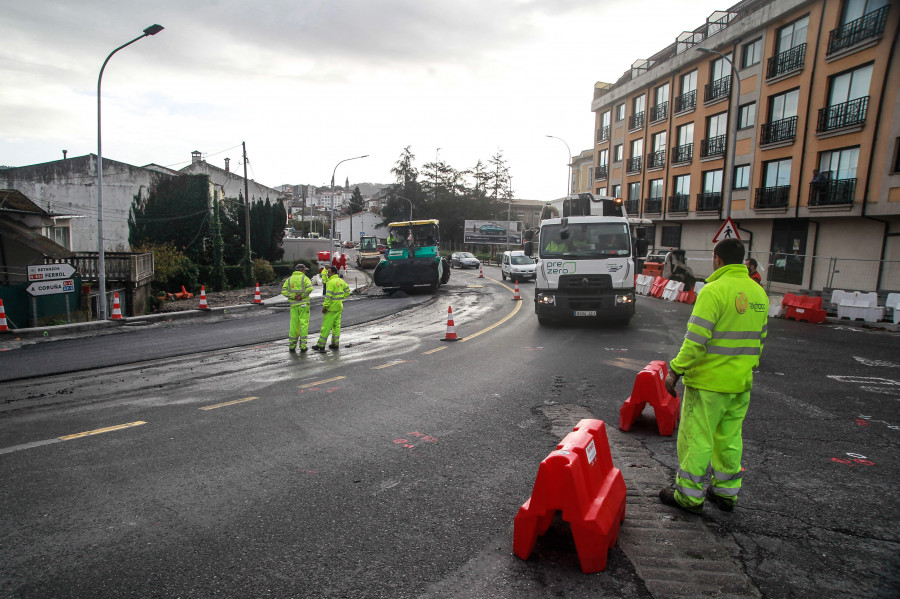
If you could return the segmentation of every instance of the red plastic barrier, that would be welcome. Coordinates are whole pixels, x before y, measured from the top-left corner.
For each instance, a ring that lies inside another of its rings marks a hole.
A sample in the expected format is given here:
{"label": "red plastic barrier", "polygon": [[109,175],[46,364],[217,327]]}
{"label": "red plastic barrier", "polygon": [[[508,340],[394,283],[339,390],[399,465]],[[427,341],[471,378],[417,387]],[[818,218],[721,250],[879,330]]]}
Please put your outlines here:
{"label": "red plastic barrier", "polygon": [[782,304],[785,309],[785,313],[784,318],[813,323],[821,323],[825,321],[826,315],[826,311],[821,309],[822,301],[822,297],[813,297],[786,293],[783,299]]}
{"label": "red plastic barrier", "polygon": [[582,571],[588,574],[606,569],[607,551],[615,545],[620,525],[625,516],[626,488],[621,471],[613,466],[605,425],[601,420],[584,419],[567,435],[550,455],[541,462],[531,497],[521,506],[515,518],[514,533],[514,553],[522,559],[527,559],[533,550],[538,536],[547,532],[556,512],[561,510],[563,519],[570,524]]}
{"label": "red plastic barrier", "polygon": [[645,262],[643,265],[643,269],[641,274],[653,276],[661,276],[663,268],[663,263],[649,262]]}
{"label": "red plastic barrier", "polygon": [[697,295],[694,291],[682,291],[677,295],[676,301],[689,304],[695,304]]}
{"label": "red plastic barrier", "polygon": [[661,298],[666,286],[670,281],[660,276],[657,276],[652,285],[649,294],[654,297]]}
{"label": "red plastic barrier", "polygon": [[654,409],[660,435],[665,436],[671,436],[680,416],[680,399],[677,395],[673,396],[666,391],[664,382],[667,375],[667,366],[665,361],[653,361],[637,374],[631,396],[626,399],[620,411],[620,418],[619,429],[627,432],[637,420],[648,402]]}
{"label": "red plastic barrier", "polygon": [[318,254],[318,261],[321,262],[330,262],[331,260],[331,252],[329,251],[319,251]]}

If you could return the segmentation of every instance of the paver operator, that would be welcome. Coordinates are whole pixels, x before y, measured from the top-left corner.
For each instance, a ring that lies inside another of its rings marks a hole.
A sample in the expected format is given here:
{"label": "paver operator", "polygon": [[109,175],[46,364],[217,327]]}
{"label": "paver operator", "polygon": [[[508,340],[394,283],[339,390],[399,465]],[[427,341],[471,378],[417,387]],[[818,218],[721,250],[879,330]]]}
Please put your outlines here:
{"label": "paver operator", "polygon": [[742,425],[749,403],[753,369],[758,367],[766,335],[769,301],[764,289],[751,279],[743,262],[745,250],[740,240],[731,238],[719,242],[714,249],[713,262],[715,269],[698,295],[687,326],[687,332],[678,355],[671,362],[664,386],[674,395],[676,382],[683,375],[685,387],[677,440],[678,470],[674,486],[661,489],[659,496],[662,503],[694,513],[702,513],[704,501],[703,480],[710,462],[712,466],[711,483],[704,496],[722,510],[733,511],[741,487]]}
{"label": "paver operator", "polygon": [[282,294],[290,300],[290,307],[289,351],[294,352],[299,341],[301,353],[307,351],[307,338],[310,313],[310,295],[313,289],[312,282],[306,273],[308,269],[304,264],[298,262],[293,273],[283,284]]}
{"label": "paver operator", "polygon": [[338,274],[338,269],[333,265],[329,270],[328,276],[324,291],[323,312],[324,316],[320,334],[317,344],[312,348],[323,353],[330,333],[332,341],[329,347],[335,350],[339,349],[341,318],[343,307],[343,300],[349,296],[350,292],[349,286]]}

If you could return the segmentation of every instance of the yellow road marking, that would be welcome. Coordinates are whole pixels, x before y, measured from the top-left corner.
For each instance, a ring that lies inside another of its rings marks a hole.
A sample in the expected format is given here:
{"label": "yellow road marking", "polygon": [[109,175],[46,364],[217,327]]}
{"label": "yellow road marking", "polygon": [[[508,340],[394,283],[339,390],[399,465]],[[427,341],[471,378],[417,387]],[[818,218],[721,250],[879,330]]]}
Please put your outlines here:
{"label": "yellow road marking", "polygon": [[301,389],[312,387],[346,378],[345,376],[339,376],[328,379],[326,379],[314,382],[299,386],[300,390]]}
{"label": "yellow road marking", "polygon": [[496,323],[485,328],[478,332],[466,336],[459,341],[462,343],[468,341],[499,326],[514,316],[519,310],[523,302],[521,301],[517,301],[514,310],[505,317]]}
{"label": "yellow road marking", "polygon": [[442,346],[422,353],[425,355],[431,354],[444,350],[448,346]]}
{"label": "yellow road marking", "polygon": [[199,408],[201,410],[210,410],[228,406],[251,401],[259,398],[255,396],[245,398],[231,401]]}
{"label": "yellow road marking", "polygon": [[398,360],[396,361],[395,361],[378,366],[371,368],[374,369],[382,369],[408,362],[405,360]]}
{"label": "yellow road marking", "polygon": [[58,437],[61,440],[70,440],[94,435],[129,428],[146,424],[146,421],[137,421],[135,422],[112,426],[104,428]]}

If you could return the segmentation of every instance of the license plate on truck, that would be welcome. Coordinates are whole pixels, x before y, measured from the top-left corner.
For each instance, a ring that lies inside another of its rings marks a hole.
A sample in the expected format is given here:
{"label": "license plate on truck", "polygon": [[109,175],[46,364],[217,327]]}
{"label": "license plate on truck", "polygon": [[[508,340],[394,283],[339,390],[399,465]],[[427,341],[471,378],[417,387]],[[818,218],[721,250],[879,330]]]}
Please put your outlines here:
{"label": "license plate on truck", "polygon": [[594,311],[587,311],[581,310],[579,311],[574,311],[574,316],[579,317],[596,317],[598,312]]}

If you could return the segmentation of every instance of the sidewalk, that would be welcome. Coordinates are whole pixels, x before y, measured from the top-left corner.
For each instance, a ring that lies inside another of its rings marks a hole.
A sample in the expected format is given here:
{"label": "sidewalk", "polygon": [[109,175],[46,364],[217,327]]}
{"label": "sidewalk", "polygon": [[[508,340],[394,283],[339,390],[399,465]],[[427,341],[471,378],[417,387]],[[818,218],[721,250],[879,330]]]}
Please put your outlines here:
{"label": "sidewalk", "polygon": [[[214,307],[204,311],[198,309],[128,317],[116,320],[94,321],[39,327],[28,327],[13,329],[7,332],[0,332],[0,352],[5,342],[25,339],[34,340],[42,338],[60,338],[96,334],[127,325],[137,325],[165,321],[182,320],[196,318],[206,318],[212,315],[234,314],[256,311],[266,308],[289,309],[289,299],[279,294],[262,300],[261,304],[247,303],[228,306]],[[363,293],[371,286],[371,274],[348,266],[344,278],[351,290],[351,295]],[[320,284],[314,288],[311,298],[312,303],[321,302],[325,288]]]}

